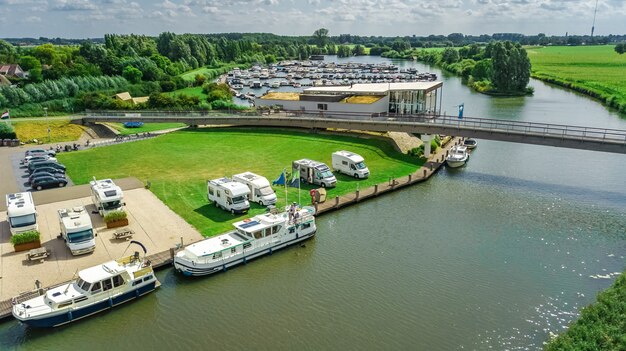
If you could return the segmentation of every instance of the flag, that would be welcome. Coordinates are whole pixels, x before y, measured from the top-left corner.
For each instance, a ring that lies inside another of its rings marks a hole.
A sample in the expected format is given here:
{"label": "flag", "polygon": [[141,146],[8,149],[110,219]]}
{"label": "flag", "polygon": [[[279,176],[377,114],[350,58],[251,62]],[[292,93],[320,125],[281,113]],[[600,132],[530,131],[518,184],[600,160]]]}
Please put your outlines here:
{"label": "flag", "polygon": [[277,179],[272,182],[272,185],[285,185],[286,181],[286,174],[285,176],[286,171],[284,168],[282,172],[280,175]]}
{"label": "flag", "polygon": [[463,103],[458,106],[459,115],[458,113],[458,118],[461,119],[463,118],[464,104],[465,103]]}
{"label": "flag", "polygon": [[10,117],[9,111],[8,110],[3,113],[2,114],[0,117],[0,119],[9,119]]}
{"label": "flag", "polygon": [[298,187],[300,186],[299,181],[300,171],[298,165],[294,165],[294,168],[292,168],[292,172],[293,172],[292,178],[289,183],[290,186],[293,187]]}

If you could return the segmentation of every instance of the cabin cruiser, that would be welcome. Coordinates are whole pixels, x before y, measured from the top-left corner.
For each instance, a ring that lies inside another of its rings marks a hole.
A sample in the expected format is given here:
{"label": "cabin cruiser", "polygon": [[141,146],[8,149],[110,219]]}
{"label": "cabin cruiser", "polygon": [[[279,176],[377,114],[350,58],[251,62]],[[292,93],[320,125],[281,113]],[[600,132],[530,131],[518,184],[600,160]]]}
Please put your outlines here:
{"label": "cabin cruiser", "polygon": [[136,299],[156,289],[160,284],[157,280],[149,260],[145,259],[146,248],[139,242],[131,241],[145,249],[143,258],[137,251],[132,255],[82,270],[78,272],[78,278],[60,286],[50,289],[43,295],[13,305],[12,312],[13,316],[20,321],[32,327],[55,327],[75,321],[117,306],[125,302]]}
{"label": "cabin cruiser", "polygon": [[473,139],[469,138],[468,138],[464,140],[463,145],[467,147],[469,150],[474,149],[477,145],[477,141]]}
{"label": "cabin cruiser", "polygon": [[457,145],[452,148],[446,158],[446,162],[449,167],[455,168],[463,166],[467,161],[469,157],[469,153],[467,151],[467,146]]}
{"label": "cabin cruiser", "polygon": [[316,234],[315,209],[307,206],[300,208],[293,204],[285,212],[279,213],[274,207],[266,213],[234,223],[235,230],[188,246],[183,250],[178,252],[174,258],[174,268],[187,276],[199,276],[212,274],[246,262],[254,258],[271,253],[285,247],[309,239]]}

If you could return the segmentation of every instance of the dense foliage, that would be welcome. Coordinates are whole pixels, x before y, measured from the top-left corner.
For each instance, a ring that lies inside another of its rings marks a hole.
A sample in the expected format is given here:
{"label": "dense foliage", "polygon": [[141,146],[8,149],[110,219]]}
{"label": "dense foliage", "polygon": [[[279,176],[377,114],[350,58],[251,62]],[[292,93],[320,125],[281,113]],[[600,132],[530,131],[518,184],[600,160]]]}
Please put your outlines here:
{"label": "dense foliage", "polygon": [[16,137],[16,133],[12,125],[3,121],[1,122],[0,123],[0,140],[5,139],[15,139]]}
{"label": "dense foliage", "polygon": [[114,222],[118,221],[123,220],[127,218],[127,213],[124,211],[114,211],[107,213],[104,217],[105,224],[106,223]]}
{"label": "dense foliage", "polygon": [[12,235],[10,240],[13,245],[18,245],[33,242],[40,240],[40,234],[39,232],[35,230],[30,230],[32,231],[29,231],[13,235]]}
{"label": "dense foliage", "polygon": [[616,45],[614,49],[615,51],[616,52],[621,55],[622,54],[626,52],[626,43],[620,43]]}

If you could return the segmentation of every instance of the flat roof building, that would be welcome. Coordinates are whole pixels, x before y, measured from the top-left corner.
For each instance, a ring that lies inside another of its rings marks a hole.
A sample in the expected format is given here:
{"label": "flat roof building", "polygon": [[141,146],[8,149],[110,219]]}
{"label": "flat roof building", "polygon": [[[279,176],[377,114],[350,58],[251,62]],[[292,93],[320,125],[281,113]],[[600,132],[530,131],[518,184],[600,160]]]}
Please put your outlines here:
{"label": "flat roof building", "polygon": [[342,86],[326,86],[306,88],[302,93],[286,92],[270,92],[256,99],[255,106],[279,106],[284,110],[293,112],[312,113],[330,116],[338,116],[350,114],[369,117],[379,115],[391,114],[410,115],[437,115],[441,113],[441,101],[443,82],[427,82],[376,83],[364,84],[354,84]]}

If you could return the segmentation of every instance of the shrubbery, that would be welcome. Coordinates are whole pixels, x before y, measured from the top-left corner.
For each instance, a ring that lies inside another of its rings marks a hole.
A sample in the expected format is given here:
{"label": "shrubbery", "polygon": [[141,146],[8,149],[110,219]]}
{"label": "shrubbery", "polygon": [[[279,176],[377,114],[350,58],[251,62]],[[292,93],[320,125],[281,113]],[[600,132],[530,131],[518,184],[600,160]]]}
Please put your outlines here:
{"label": "shrubbery", "polygon": [[16,138],[16,134],[14,129],[13,126],[12,126],[7,123],[0,122],[0,140],[3,139],[14,139]]}
{"label": "shrubbery", "polygon": [[13,245],[17,245],[22,244],[33,242],[40,240],[40,234],[39,232],[35,230],[30,230],[32,231],[29,231],[13,235],[12,235],[10,240]]}
{"label": "shrubbery", "polygon": [[106,224],[107,223],[119,221],[127,218],[127,213],[124,211],[113,211],[108,213],[104,216],[104,220]]}

